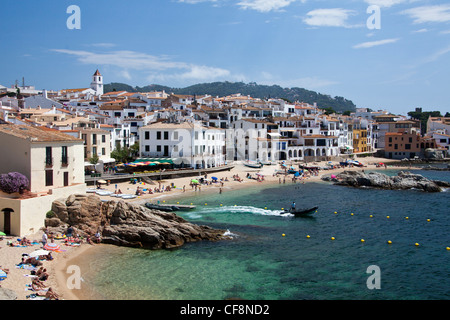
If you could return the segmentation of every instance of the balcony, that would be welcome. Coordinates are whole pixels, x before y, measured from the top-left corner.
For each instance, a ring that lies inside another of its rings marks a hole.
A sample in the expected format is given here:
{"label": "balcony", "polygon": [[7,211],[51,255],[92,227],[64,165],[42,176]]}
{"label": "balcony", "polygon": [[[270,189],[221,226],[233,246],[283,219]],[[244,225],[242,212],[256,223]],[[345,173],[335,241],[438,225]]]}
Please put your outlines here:
{"label": "balcony", "polygon": [[53,167],[54,161],[53,157],[46,157],[45,162],[45,166],[46,168],[50,168]]}
{"label": "balcony", "polygon": [[63,158],[65,157],[63,157],[61,161],[61,166],[64,167],[68,167],[69,163],[68,162],[68,157]]}

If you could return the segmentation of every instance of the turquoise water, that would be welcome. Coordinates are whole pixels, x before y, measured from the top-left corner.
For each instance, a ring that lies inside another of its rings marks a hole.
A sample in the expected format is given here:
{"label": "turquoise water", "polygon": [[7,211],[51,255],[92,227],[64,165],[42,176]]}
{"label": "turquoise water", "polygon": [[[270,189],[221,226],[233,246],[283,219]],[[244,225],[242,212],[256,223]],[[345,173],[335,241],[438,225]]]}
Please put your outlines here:
{"label": "turquoise water", "polygon": [[[413,190],[399,191],[348,188],[324,183],[290,184],[265,186],[209,195],[199,195],[179,202],[185,204],[196,203],[197,210],[179,214],[193,223],[229,230],[234,240],[186,244],[183,248],[169,251],[150,251],[138,249],[111,247],[96,253],[95,260],[90,263],[90,271],[82,276],[97,295],[104,299],[216,300],[235,298],[255,300],[309,300],[362,299],[366,300],[407,299],[450,299],[450,251],[445,249],[450,246],[450,222],[449,215],[450,191],[432,194]],[[297,218],[280,213],[282,207],[288,207],[294,199],[299,207],[319,206],[319,210],[310,218]],[[381,270],[381,289],[369,290],[366,283],[369,275],[366,268],[376,264]],[[430,178],[450,181],[450,172],[419,172]]]}

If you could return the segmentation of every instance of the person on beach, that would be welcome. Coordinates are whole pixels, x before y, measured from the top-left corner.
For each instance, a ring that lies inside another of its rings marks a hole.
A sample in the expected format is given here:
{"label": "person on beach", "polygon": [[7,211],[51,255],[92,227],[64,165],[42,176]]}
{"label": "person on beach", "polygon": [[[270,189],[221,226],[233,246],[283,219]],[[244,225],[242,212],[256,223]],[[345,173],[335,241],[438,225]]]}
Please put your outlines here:
{"label": "person on beach", "polygon": [[97,232],[95,234],[96,242],[99,243],[101,242],[101,235],[98,229]]}
{"label": "person on beach", "polygon": [[46,244],[48,239],[47,232],[44,232],[42,236],[42,243],[44,247]]}

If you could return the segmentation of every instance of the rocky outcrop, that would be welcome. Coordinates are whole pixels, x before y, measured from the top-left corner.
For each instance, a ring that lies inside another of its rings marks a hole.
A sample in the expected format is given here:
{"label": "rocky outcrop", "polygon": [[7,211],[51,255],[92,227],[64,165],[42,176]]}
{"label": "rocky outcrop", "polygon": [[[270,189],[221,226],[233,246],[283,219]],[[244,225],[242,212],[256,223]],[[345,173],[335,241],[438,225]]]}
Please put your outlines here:
{"label": "rocky outcrop", "polygon": [[368,173],[357,171],[344,171],[332,179],[324,178],[324,180],[332,181],[338,185],[343,185],[355,187],[369,187],[385,189],[416,189],[428,192],[441,192],[443,188],[450,188],[450,183],[442,181],[430,180],[421,175],[408,172],[399,172],[397,176],[392,177],[378,172],[372,172]]}
{"label": "rocky outcrop", "polygon": [[102,242],[123,246],[143,247],[153,249],[167,249],[179,247],[189,242],[205,240],[215,241],[225,239],[224,235],[225,231],[197,225],[188,222],[174,213],[148,209],[142,206],[119,201],[111,201],[103,202],[97,195],[72,195],[64,201],[60,200],[54,201],[52,207],[55,217],[46,220],[46,225],[56,232],[64,233],[68,226],[72,226],[82,235],[91,237],[99,230],[102,236]]}

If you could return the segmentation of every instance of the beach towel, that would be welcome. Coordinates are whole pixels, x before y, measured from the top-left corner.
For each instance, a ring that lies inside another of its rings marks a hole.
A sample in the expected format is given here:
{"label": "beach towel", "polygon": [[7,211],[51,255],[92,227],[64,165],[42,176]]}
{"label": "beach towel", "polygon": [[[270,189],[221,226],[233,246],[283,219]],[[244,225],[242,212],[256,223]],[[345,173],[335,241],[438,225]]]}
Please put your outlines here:
{"label": "beach towel", "polygon": [[37,270],[37,267],[35,267],[29,264],[19,264],[15,266],[17,267],[15,268],[21,269],[35,271]]}
{"label": "beach towel", "polygon": [[31,294],[25,297],[30,300],[46,300],[47,298],[43,296],[38,296],[35,294]]}

